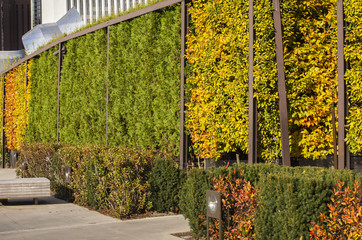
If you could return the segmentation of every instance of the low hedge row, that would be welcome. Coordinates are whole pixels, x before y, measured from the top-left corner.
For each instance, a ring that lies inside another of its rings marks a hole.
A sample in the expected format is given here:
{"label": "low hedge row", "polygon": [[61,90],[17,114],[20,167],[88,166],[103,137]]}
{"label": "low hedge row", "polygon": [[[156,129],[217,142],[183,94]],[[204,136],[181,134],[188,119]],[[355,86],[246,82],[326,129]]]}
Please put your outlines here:
{"label": "low hedge row", "polygon": [[[337,170],[312,167],[296,167],[292,168],[270,164],[258,164],[252,165],[242,164],[226,168],[196,169],[189,170],[187,178],[184,171],[178,169],[173,160],[157,151],[145,151],[132,148],[96,146],[65,146],[41,143],[24,146],[21,150],[18,173],[24,177],[46,177],[50,179],[53,188],[59,196],[69,198],[73,197],[76,203],[105,211],[116,216],[121,217],[153,209],[160,212],[181,211],[188,220],[191,228],[195,235],[201,237],[206,235],[206,217],[205,190],[210,189],[222,190],[224,198],[224,203],[229,203],[227,209],[223,209],[223,224],[229,225],[229,236],[234,236],[238,226],[232,223],[233,219],[240,219],[239,223],[245,224],[237,212],[248,208],[248,203],[245,199],[253,200],[256,213],[252,213],[249,220],[247,232],[252,239],[307,239],[313,222],[321,225],[320,213],[328,215],[328,208],[337,182],[342,181],[351,188],[355,180],[362,186],[362,175],[348,170]],[[70,166],[72,170],[69,183],[65,177],[65,166]],[[214,235],[218,231],[214,222],[210,226]],[[236,201],[237,205],[233,206],[232,202]]]}
{"label": "low hedge row", "polygon": [[[51,180],[51,185],[57,196],[66,199],[74,198],[74,202],[78,204],[107,212],[118,217],[123,217],[133,214],[142,213],[153,208],[158,211],[178,211],[178,192],[186,175],[173,165],[172,159],[156,151],[148,151],[132,148],[97,146],[65,146],[49,143],[36,143],[22,147],[19,161],[18,175],[25,177],[46,177]],[[70,180],[66,181],[66,166],[71,168]],[[160,194],[164,197],[159,198]]]}
{"label": "low hedge row", "polygon": [[248,181],[260,191],[259,197],[260,205],[257,211],[255,219],[255,239],[299,239],[303,235],[303,239],[307,239],[309,235],[309,230],[312,226],[311,222],[320,223],[319,216],[320,212],[326,214],[328,210],[327,204],[331,202],[332,192],[335,185],[339,180],[346,182],[347,185],[352,186],[355,179],[361,184],[362,180],[361,175],[349,170],[337,171],[332,169],[328,169],[313,167],[297,167],[291,168],[282,166],[265,164],[257,164],[253,165],[241,164],[242,165],[225,168],[211,169],[207,171],[199,169],[194,169],[189,172],[189,176],[182,190],[180,205],[184,215],[189,221],[190,226],[195,235],[200,236],[206,236],[206,227],[205,216],[206,218],[205,189],[213,189],[213,179],[221,176],[225,177],[230,173],[232,178],[241,178]]}

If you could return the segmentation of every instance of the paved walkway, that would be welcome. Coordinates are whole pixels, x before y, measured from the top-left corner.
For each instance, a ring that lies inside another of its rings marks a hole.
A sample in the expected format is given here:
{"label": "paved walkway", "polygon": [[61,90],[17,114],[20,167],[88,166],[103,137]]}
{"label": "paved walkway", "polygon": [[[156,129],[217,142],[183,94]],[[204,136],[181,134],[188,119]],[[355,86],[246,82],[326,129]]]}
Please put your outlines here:
{"label": "paved walkway", "polygon": [[[186,232],[190,230],[186,220],[180,215],[161,217],[157,217],[123,221],[118,219],[103,215],[97,212],[51,197],[52,198],[39,198],[39,205],[33,205],[32,199],[11,200],[6,204],[0,207],[0,240],[18,240],[22,239],[31,240],[40,239],[44,240],[51,239],[88,239],[101,239],[142,240],[146,239],[153,240],[182,240],[171,235],[173,233]],[[13,169],[0,169],[0,178],[14,178],[15,174]]]}

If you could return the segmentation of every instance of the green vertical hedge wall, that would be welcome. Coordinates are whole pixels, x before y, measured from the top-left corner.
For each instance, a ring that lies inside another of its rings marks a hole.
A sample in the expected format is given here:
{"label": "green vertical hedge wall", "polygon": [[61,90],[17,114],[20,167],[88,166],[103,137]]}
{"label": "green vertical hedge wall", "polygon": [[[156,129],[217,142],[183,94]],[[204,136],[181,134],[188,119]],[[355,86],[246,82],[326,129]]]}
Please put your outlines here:
{"label": "green vertical hedge wall", "polygon": [[102,29],[73,40],[68,41],[66,45],[66,52],[63,63],[60,92],[60,142],[74,144],[105,144],[106,94],[106,83],[107,71],[106,67],[107,45],[107,39],[106,30]]}
{"label": "green vertical hedge wall", "polygon": [[58,67],[58,56],[54,56],[53,54],[59,47],[57,46],[45,52],[40,54],[39,58],[35,58],[30,71],[31,75],[31,98],[29,104],[29,123],[26,129],[26,139],[28,143],[35,142],[56,142],[57,100]]}
{"label": "green vertical hedge wall", "polygon": [[113,145],[121,145],[160,149],[176,155],[178,154],[179,134],[180,68],[180,6],[174,6],[163,10],[145,15],[128,22],[124,22],[110,28],[111,39],[110,44],[110,69],[109,73],[110,85],[109,124],[109,143]]}
{"label": "green vertical hedge wall", "polygon": [[[109,144],[159,149],[177,155],[179,150],[180,36],[180,5],[175,5],[110,27],[109,110]],[[200,157],[217,158],[229,152],[241,150],[247,153],[247,77],[248,39],[247,16],[248,0],[203,1],[194,0],[192,12],[200,14],[191,16],[191,30],[187,49],[198,58],[192,63],[192,74],[188,73],[188,96],[189,102],[187,115],[188,127],[196,152]],[[332,121],[331,103],[337,104],[336,0],[290,0],[281,2],[287,95],[288,99],[291,156],[319,159],[333,153]],[[70,41],[65,44],[67,49],[64,59],[61,85],[60,142],[78,144],[92,143],[104,144],[106,123],[106,29]],[[262,158],[272,162],[280,158],[281,152],[274,32],[271,0],[255,0],[254,8],[256,39],[255,44],[254,79],[255,97],[258,101],[258,152]],[[56,140],[56,106],[57,56],[52,55],[57,46],[36,58],[31,70],[33,83],[28,126],[26,133],[28,141],[52,142]],[[349,68],[346,72],[346,77],[350,102],[347,140],[352,153],[360,152],[362,148],[360,124],[361,108],[360,85],[362,61],[360,55],[361,29],[358,20],[362,13],[362,0],[345,0],[346,35],[345,50]]]}
{"label": "green vertical hedge wall", "polygon": [[[108,124],[109,128],[108,141],[110,145],[136,146],[145,149],[159,149],[177,156],[179,147],[180,91],[180,8],[178,4],[110,27],[109,71],[107,74],[107,30],[103,29],[69,41],[64,44],[66,49],[61,72],[60,97],[60,142],[70,144],[105,144],[106,132],[106,82],[109,75],[109,113]],[[29,125],[27,131],[27,142],[56,142],[56,134],[58,57],[51,54],[58,49],[54,47],[37,58],[32,69],[32,81],[34,82],[30,107]]]}

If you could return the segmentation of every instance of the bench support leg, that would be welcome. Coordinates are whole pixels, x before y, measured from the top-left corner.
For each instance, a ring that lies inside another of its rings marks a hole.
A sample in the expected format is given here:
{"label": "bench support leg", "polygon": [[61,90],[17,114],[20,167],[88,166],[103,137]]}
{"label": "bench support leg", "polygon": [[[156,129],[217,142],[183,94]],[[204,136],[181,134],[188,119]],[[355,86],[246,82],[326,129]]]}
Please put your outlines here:
{"label": "bench support leg", "polygon": [[37,205],[38,205],[38,198],[33,198],[34,204]]}

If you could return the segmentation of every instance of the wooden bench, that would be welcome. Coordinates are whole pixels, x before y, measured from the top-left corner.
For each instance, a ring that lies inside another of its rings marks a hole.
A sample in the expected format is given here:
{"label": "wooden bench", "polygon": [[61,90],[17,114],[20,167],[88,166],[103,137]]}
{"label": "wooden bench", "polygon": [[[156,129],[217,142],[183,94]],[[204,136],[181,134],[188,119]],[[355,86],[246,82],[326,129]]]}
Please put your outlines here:
{"label": "wooden bench", "polygon": [[51,197],[50,188],[50,181],[46,178],[20,178],[18,179],[0,179],[0,199],[6,200],[11,199],[33,198],[34,204],[38,204],[38,198],[43,197]]}

